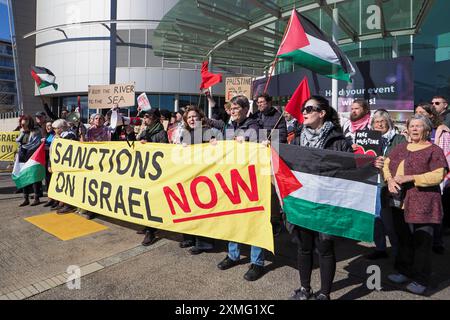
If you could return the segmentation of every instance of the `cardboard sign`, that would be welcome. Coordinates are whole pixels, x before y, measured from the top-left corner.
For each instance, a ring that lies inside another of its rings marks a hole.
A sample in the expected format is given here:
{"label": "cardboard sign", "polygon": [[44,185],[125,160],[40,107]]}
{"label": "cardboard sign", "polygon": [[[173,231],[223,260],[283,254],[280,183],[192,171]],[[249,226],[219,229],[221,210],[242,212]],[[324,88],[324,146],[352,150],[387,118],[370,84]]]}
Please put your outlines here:
{"label": "cardboard sign", "polygon": [[227,102],[231,100],[234,96],[240,95],[244,95],[249,99],[253,98],[251,96],[252,78],[250,77],[228,77],[227,79],[226,77],[225,95],[225,99]]}
{"label": "cardboard sign", "polygon": [[380,131],[370,130],[360,130],[356,131],[355,138],[355,143],[360,147],[354,152],[357,154],[363,154],[375,156],[382,156],[382,150],[381,139],[382,135]]}
{"label": "cardboard sign", "polygon": [[128,84],[98,85],[88,85],[88,107],[91,109],[110,109],[117,104],[119,108],[127,107],[131,107],[135,105],[135,83],[130,83]]}

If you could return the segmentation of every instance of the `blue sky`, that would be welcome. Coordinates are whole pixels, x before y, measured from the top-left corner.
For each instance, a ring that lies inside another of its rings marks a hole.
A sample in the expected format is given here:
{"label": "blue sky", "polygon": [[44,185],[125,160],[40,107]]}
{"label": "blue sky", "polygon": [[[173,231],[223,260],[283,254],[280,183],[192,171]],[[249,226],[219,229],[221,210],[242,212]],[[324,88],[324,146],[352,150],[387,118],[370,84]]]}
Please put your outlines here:
{"label": "blue sky", "polygon": [[6,0],[0,0],[0,39],[5,39],[10,40],[10,34],[9,25],[8,12],[6,4]]}

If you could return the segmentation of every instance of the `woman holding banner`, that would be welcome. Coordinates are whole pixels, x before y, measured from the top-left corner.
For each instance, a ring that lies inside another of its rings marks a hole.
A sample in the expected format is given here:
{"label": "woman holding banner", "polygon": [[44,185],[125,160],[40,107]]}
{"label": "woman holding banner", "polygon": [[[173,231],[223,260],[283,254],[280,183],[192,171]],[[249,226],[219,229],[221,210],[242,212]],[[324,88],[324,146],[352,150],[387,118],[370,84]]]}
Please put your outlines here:
{"label": "woman holding banner", "polygon": [[[94,142],[111,141],[111,129],[107,126],[105,126],[105,117],[101,114],[95,114],[91,116],[92,121],[92,125],[88,128],[85,136],[82,142]],[[95,213],[80,209],[79,212],[83,214],[86,214],[86,218],[89,220],[94,219],[96,215]]]}
{"label": "woman holding banner", "polygon": [[[222,135],[220,131],[207,125],[206,122],[206,118],[203,112],[196,106],[189,105],[186,109],[183,115],[183,123],[184,127],[181,133],[180,142],[184,145],[188,145],[206,143],[213,143],[218,139],[222,140]],[[214,246],[214,242],[213,239],[197,236],[183,234],[183,242],[180,242],[180,247],[183,248],[191,247],[188,251],[193,255],[195,255],[212,250]],[[198,141],[195,139],[198,138]]]}
{"label": "woman holding banner", "polygon": [[[76,134],[72,131],[70,129],[69,123],[63,119],[58,119],[52,123],[52,127],[54,131],[54,137],[57,138],[73,140],[77,140]],[[55,201],[51,207],[51,208],[57,210],[57,214],[64,214],[69,213],[75,211],[75,208],[68,204],[61,202]],[[51,172],[51,167],[49,167],[49,172]],[[52,143],[56,140],[53,138]],[[49,156],[50,159],[50,153]],[[51,199],[48,200],[51,201]]]}
{"label": "woman holding banner", "polygon": [[[235,140],[239,142],[247,141],[254,142],[258,142],[259,132],[260,128],[256,120],[248,117],[250,105],[249,101],[244,95],[239,95],[231,98],[231,115],[232,123],[226,130],[225,134],[227,140]],[[264,249],[256,246],[251,246],[250,256],[251,264],[249,269],[243,277],[248,281],[254,281],[260,278],[264,273]],[[225,270],[235,266],[239,263],[240,255],[240,244],[233,242],[229,242],[228,247],[228,256],[217,265],[220,270]]]}
{"label": "woman holding banner", "polygon": [[[164,128],[160,120],[161,119],[161,115],[158,109],[149,109],[140,113],[144,119],[140,131],[136,137],[136,140],[142,143],[150,142],[153,143],[169,143],[167,133]],[[144,239],[142,243],[143,246],[148,246],[152,244],[157,240],[156,235],[157,228],[146,227],[143,231],[138,231],[139,234],[144,233],[145,235]]]}
{"label": "woman holding banner", "polygon": [[433,232],[435,225],[442,223],[443,211],[439,184],[443,181],[445,175],[448,170],[448,165],[442,150],[437,146],[428,141],[432,128],[432,123],[428,118],[421,115],[414,115],[407,123],[408,132],[411,142],[401,144],[394,148],[386,160],[383,168],[384,178],[392,195],[398,200],[399,204],[392,208],[394,226],[399,242],[399,250],[395,263],[395,267],[398,273],[389,275],[387,279],[398,284],[408,282],[407,290],[416,294],[423,294],[429,284],[431,273],[431,256],[433,240]]}
{"label": "woman holding banner", "polygon": [[[300,276],[301,287],[293,293],[291,300],[308,300],[314,298],[318,300],[329,300],[336,268],[336,262],[333,237],[327,234],[321,233],[298,226],[287,223],[287,228],[293,235],[295,240],[298,244],[298,268]],[[342,132],[337,112],[330,106],[328,100],[321,96],[311,96],[308,100],[304,102],[301,110],[303,114],[304,120],[303,125],[298,128],[294,139],[291,144],[308,147],[334,150],[336,151],[353,152],[351,145],[345,138]],[[321,289],[315,296],[310,284],[313,265],[313,258],[314,246],[318,250],[321,282]]]}

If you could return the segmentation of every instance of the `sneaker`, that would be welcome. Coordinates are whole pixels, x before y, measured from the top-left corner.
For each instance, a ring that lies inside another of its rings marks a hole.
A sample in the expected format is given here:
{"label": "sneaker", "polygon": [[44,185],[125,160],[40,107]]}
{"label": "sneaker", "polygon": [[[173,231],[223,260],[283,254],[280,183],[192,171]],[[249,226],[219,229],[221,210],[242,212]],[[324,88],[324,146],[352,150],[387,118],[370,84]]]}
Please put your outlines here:
{"label": "sneaker", "polygon": [[441,245],[437,245],[432,247],[432,251],[436,254],[441,255],[443,255],[445,251],[445,247]]}
{"label": "sneaker", "polygon": [[217,266],[220,270],[226,270],[238,264],[238,260],[235,261],[231,259],[227,256],[225,259],[220,262]]}
{"label": "sneaker", "polygon": [[316,299],[314,300],[330,300],[330,296],[323,293],[319,293],[321,294],[316,294],[314,298]]}
{"label": "sneaker", "polygon": [[248,281],[253,281],[257,280],[262,277],[262,276],[264,273],[264,266],[254,265],[256,264],[251,264],[249,269],[244,276],[244,280],[245,279]]}
{"label": "sneaker", "polygon": [[309,300],[313,298],[313,292],[311,288],[307,289],[303,287],[300,287],[300,288],[294,291],[294,295],[293,295],[288,299],[291,300]]}
{"label": "sneaker", "polygon": [[148,246],[154,243],[157,239],[154,232],[150,231],[147,231],[146,230],[144,239],[142,243],[143,246]]}
{"label": "sneaker", "polygon": [[399,274],[392,274],[388,275],[388,279],[392,282],[397,284],[401,284],[406,282],[410,279],[409,278],[402,274],[398,273]]}
{"label": "sneaker", "polygon": [[416,282],[411,282],[411,283],[407,285],[406,289],[411,292],[415,294],[421,295],[425,292],[427,288],[425,286],[421,285]]}
{"label": "sneaker", "polygon": [[385,252],[387,251],[374,250],[373,252],[365,256],[366,259],[371,260],[375,260],[388,258],[390,256]]}

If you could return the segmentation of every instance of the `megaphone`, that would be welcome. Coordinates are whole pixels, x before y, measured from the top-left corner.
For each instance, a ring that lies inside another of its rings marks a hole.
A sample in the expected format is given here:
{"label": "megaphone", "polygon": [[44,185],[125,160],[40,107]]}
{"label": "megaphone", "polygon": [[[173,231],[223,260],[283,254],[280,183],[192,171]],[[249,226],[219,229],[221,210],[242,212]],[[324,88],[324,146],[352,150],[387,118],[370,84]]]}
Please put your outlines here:
{"label": "megaphone", "polygon": [[110,127],[114,129],[119,126],[126,125],[141,125],[142,121],[140,118],[136,117],[126,117],[121,115],[116,111],[112,111],[111,115],[110,126]]}
{"label": "megaphone", "polygon": [[80,113],[75,111],[76,112],[72,112],[67,116],[66,120],[69,122],[73,122],[76,123],[80,121]]}

